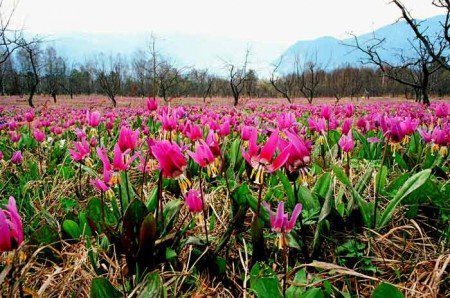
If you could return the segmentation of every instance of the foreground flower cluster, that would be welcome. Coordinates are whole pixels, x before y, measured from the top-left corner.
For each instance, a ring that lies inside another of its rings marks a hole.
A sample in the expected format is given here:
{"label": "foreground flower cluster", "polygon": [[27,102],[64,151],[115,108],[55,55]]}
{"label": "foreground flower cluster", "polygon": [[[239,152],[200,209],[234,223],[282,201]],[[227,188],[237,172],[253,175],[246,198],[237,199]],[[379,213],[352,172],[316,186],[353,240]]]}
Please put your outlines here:
{"label": "foreground flower cluster", "polygon": [[[373,229],[386,227],[393,215],[380,202],[391,194],[383,188],[387,179],[407,174],[404,179],[418,175],[431,179],[428,168],[448,178],[450,135],[450,105],[444,102],[427,107],[410,103],[388,103],[303,106],[299,105],[264,106],[250,104],[240,109],[223,106],[159,106],[157,100],[149,99],[139,108],[110,108],[72,109],[68,107],[28,109],[13,107],[0,107],[0,164],[2,192],[15,197],[22,205],[20,213],[12,196],[0,213],[0,252],[18,249],[24,240],[21,215],[30,226],[25,230],[25,239],[36,244],[43,233],[34,221],[43,212],[34,207],[42,194],[24,186],[30,181],[47,181],[51,176],[67,186],[67,191],[50,204],[72,204],[79,207],[56,216],[63,230],[60,236],[95,241],[103,237],[125,258],[129,276],[139,276],[165,262],[171,253],[180,254],[186,246],[197,245],[202,252],[207,247],[207,260],[221,259],[227,245],[251,245],[251,264],[280,262],[285,270],[299,262],[308,262],[320,256],[317,239],[322,231],[311,233],[312,226],[323,229],[331,210],[345,222],[357,211],[364,227]],[[393,209],[401,203],[392,192]],[[363,184],[375,186],[364,193]],[[273,257],[282,254],[281,262]],[[98,262],[91,265],[98,271]],[[288,283],[283,280],[284,292]],[[44,184],[40,192],[47,191]]]}

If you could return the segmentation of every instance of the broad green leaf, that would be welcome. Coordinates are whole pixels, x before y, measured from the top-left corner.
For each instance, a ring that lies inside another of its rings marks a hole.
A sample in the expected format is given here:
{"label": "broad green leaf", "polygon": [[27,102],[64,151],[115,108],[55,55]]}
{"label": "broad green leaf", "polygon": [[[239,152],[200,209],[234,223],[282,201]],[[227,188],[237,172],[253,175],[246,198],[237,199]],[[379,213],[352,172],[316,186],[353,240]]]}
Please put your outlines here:
{"label": "broad green leaf", "polygon": [[142,283],[144,284],[143,288],[137,296],[137,298],[158,297],[165,297],[167,296],[165,290],[162,280],[159,274],[155,272],[156,273],[150,273],[146,275],[143,282]]}
{"label": "broad green leaf", "polygon": [[64,220],[62,227],[63,227],[64,231],[72,237],[72,239],[77,239],[80,237],[81,233],[80,227],[78,225],[75,221],[67,219],[68,220]]}
{"label": "broad green leaf", "polygon": [[293,188],[289,180],[285,174],[281,171],[277,171],[277,175],[283,186],[285,193],[287,197],[287,206],[291,208],[292,208],[295,206],[296,202]]}
{"label": "broad green leaf", "polygon": [[394,286],[390,284],[384,283],[380,283],[377,287],[372,294],[371,298],[388,298],[386,297],[393,298],[403,298],[404,296],[401,291]]}
{"label": "broad green leaf", "polygon": [[106,279],[101,277],[98,277],[93,279],[91,285],[91,290],[90,297],[93,298],[120,298],[124,296]]}
{"label": "broad green leaf", "polygon": [[312,192],[316,194],[318,196],[324,199],[331,185],[331,175],[328,171],[320,176],[315,184]]}
{"label": "broad green leaf", "polygon": [[378,223],[378,227],[382,227],[386,225],[391,218],[393,213],[395,209],[401,202],[405,198],[411,193],[418,188],[424,184],[429,178],[431,174],[431,170],[427,169],[415,174],[407,180],[394,197],[390,202],[384,211]]}
{"label": "broad green leaf", "polygon": [[251,270],[250,283],[250,289],[255,293],[256,297],[265,298],[273,298],[282,297],[281,288],[280,284],[275,273],[272,269],[265,265],[261,265],[258,263],[256,263]]}

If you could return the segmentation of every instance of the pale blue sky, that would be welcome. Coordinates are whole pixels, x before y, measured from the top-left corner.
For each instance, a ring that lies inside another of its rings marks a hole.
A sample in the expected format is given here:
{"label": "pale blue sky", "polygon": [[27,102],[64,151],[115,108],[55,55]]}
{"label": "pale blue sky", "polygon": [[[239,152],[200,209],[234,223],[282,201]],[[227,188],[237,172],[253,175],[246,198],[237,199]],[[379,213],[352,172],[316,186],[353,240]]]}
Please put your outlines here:
{"label": "pale blue sky", "polygon": [[[173,33],[199,34],[278,44],[290,44],[301,39],[311,39],[325,35],[343,38],[348,32],[361,33],[369,32],[381,26],[393,23],[400,15],[398,9],[387,0],[271,0],[163,0],[158,1],[140,0],[20,0],[15,14],[17,23],[34,32],[47,34],[67,32],[157,32],[158,34]],[[429,0],[405,0],[404,3],[411,8],[414,16],[421,18],[432,16],[442,12],[432,6]],[[13,0],[2,0],[6,2],[18,2]]]}

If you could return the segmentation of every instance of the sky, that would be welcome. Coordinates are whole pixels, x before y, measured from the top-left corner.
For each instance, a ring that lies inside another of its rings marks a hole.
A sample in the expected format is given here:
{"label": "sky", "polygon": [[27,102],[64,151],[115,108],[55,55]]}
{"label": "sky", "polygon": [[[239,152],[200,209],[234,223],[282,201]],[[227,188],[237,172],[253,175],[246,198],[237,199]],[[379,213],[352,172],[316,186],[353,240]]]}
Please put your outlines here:
{"label": "sky", "polygon": [[[79,32],[104,33],[154,32],[161,35],[172,33],[189,34],[231,38],[257,42],[288,45],[300,40],[314,39],[323,36],[332,36],[338,38],[348,37],[348,33],[360,34],[370,32],[382,26],[395,22],[400,16],[399,10],[387,0],[205,0],[162,0],[158,1],[146,0],[20,0],[2,0],[6,2],[19,2],[14,15],[16,26],[20,26],[34,33],[51,34]],[[432,0],[404,0],[404,4],[410,8],[413,16],[420,19],[436,15],[443,12],[430,4]]]}

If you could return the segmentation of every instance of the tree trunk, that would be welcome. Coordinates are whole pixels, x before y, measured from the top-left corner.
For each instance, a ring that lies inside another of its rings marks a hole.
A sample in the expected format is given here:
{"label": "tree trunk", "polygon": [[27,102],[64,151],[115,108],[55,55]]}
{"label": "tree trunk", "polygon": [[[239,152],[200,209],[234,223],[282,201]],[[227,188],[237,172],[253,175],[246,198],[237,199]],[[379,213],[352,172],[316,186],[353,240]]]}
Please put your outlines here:
{"label": "tree trunk", "polygon": [[111,96],[111,98],[110,98],[113,104],[114,109],[117,105],[117,103],[115,99],[115,96]]}
{"label": "tree trunk", "polygon": [[57,103],[57,99],[56,96],[57,98],[56,92],[52,91],[51,95],[55,104]]}

